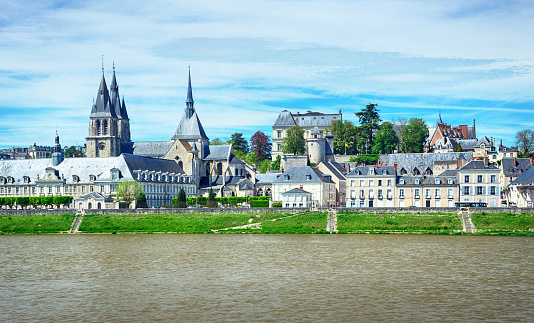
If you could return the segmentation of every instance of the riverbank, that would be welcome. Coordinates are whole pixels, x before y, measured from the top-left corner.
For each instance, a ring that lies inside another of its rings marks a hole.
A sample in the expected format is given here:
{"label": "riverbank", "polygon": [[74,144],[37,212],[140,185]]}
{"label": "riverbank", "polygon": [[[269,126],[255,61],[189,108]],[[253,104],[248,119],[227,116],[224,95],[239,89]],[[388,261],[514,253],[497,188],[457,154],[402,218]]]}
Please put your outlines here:
{"label": "riverbank", "polygon": [[[202,213],[180,214],[173,213],[159,214],[87,214],[82,217],[77,233],[105,233],[109,234],[124,233],[244,233],[277,234],[317,234],[330,233],[327,223],[328,213],[324,212],[301,211],[297,213],[261,213],[257,212],[241,213]],[[473,233],[463,232],[461,215],[454,213],[404,213],[400,212],[388,213],[337,212],[337,226],[333,232],[343,234],[434,234],[449,235],[453,234],[502,235],[534,236],[534,213],[521,214],[477,212],[471,214],[472,223],[476,229]],[[0,216],[0,234],[42,234],[69,233],[76,217],[75,213],[54,215]]]}

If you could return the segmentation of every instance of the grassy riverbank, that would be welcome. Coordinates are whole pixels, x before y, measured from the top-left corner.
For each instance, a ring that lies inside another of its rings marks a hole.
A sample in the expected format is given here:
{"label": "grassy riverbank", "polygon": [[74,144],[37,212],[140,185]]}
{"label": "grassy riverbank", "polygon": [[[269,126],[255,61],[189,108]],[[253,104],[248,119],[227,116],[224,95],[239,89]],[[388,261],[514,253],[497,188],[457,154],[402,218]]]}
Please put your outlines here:
{"label": "grassy riverbank", "polygon": [[74,214],[70,215],[36,215],[14,216],[0,216],[0,234],[38,234],[45,233],[47,234],[64,232],[69,230],[74,218]]}
{"label": "grassy riverbank", "polygon": [[[80,233],[223,233],[306,234],[326,233],[327,212],[302,212],[297,214],[283,213],[246,213],[242,214],[228,213],[174,214],[85,215],[79,229]],[[431,214],[341,212],[337,213],[337,233],[390,233],[423,234],[463,234],[460,214],[453,213]],[[72,215],[46,215],[0,216],[0,234],[29,234],[62,233],[69,231],[74,218]],[[530,214],[486,213],[481,212],[470,215],[479,235],[525,235],[534,236],[534,216]]]}
{"label": "grassy riverbank", "polygon": [[462,225],[459,215],[449,213],[441,214],[422,214],[402,213],[380,214],[357,212],[348,212],[344,213],[338,213],[337,218],[338,233],[399,233],[448,234],[461,233],[462,229]]}

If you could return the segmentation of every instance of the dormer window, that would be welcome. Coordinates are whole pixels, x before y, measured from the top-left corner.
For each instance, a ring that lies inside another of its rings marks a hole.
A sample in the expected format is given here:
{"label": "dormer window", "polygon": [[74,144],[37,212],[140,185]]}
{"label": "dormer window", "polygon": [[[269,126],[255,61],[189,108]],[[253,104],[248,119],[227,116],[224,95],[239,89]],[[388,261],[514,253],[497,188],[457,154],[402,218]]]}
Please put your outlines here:
{"label": "dormer window", "polygon": [[12,177],[8,177],[7,180],[8,185],[9,184],[13,184],[14,182],[14,178]]}
{"label": "dormer window", "polygon": [[448,184],[453,184],[453,180],[452,179],[448,179]]}
{"label": "dormer window", "polygon": [[2,177],[0,177],[0,184],[6,184],[6,178]]}
{"label": "dormer window", "polygon": [[440,180],[438,179],[436,179],[435,182],[435,184],[439,185],[440,184]]}
{"label": "dormer window", "polygon": [[311,179],[311,175],[306,175],[306,181],[310,181]]}
{"label": "dormer window", "polygon": [[420,184],[420,180],[418,179],[416,179],[415,182],[416,185],[419,185]]}
{"label": "dormer window", "polygon": [[30,178],[28,176],[24,176],[23,178],[23,182],[26,184],[30,183]]}
{"label": "dormer window", "polygon": [[78,183],[80,181],[79,176],[75,175],[73,175],[72,178],[73,183]]}
{"label": "dormer window", "polygon": [[400,179],[399,182],[399,184],[404,184],[404,182],[405,184],[404,179]]}
{"label": "dormer window", "polygon": [[111,170],[111,180],[113,181],[117,181],[119,178],[119,170],[115,168]]}
{"label": "dormer window", "polygon": [[94,175],[89,175],[89,178],[90,182],[94,182],[96,180],[96,176]]}
{"label": "dormer window", "polygon": [[290,179],[289,175],[284,175],[284,180],[287,181]]}

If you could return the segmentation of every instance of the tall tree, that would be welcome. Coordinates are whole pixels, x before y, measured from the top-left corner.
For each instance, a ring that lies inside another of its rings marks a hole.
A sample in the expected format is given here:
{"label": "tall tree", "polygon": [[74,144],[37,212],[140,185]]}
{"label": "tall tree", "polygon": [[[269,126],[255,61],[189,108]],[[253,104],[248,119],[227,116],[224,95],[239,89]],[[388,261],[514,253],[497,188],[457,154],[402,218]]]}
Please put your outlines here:
{"label": "tall tree", "polygon": [[140,198],[143,193],[143,188],[138,182],[130,180],[126,180],[128,181],[121,182],[117,185],[116,190],[116,198],[117,200],[126,204],[129,206],[131,202]]}
{"label": "tall tree", "polygon": [[418,118],[411,118],[408,123],[403,130],[402,135],[402,145],[401,149],[407,153],[423,153],[424,144],[429,134],[428,128],[426,124],[422,119]]}
{"label": "tall tree", "polygon": [[177,208],[185,208],[187,207],[186,198],[186,194],[183,188],[181,188],[178,194],[175,206]]}
{"label": "tall tree", "polygon": [[360,131],[359,136],[360,146],[364,149],[367,147],[370,151],[374,146],[373,132],[379,129],[379,125],[381,120],[378,113],[377,104],[369,104],[359,112],[354,113],[359,119],[360,127],[359,125]]}
{"label": "tall tree", "polygon": [[334,154],[357,154],[356,128],[353,123],[349,121],[333,120],[331,124],[326,128],[324,132],[326,133],[330,132],[334,137]]}
{"label": "tall tree", "polygon": [[396,133],[398,138],[399,138],[399,141],[397,149],[400,150],[402,145],[402,133],[404,129],[408,123],[408,119],[401,117],[400,117],[396,119],[393,119],[393,128]]}
{"label": "tall tree", "polygon": [[271,141],[268,135],[267,135],[261,131],[257,131],[251,138],[250,143],[250,148],[251,152],[255,154],[257,158],[260,162],[265,159],[270,158],[272,145]]}
{"label": "tall tree", "polygon": [[219,145],[226,145],[231,143],[231,140],[223,140],[219,138],[215,138],[211,140],[210,141],[210,145],[216,146]]}
{"label": "tall tree", "polygon": [[532,155],[534,152],[534,133],[532,130],[528,129],[523,129],[525,130],[518,131],[516,134],[516,143],[520,152],[522,156],[526,157]]}
{"label": "tall tree", "polygon": [[237,150],[245,153],[246,154],[250,153],[248,141],[244,138],[242,133],[236,133],[238,132],[231,134],[231,143],[234,150]]}
{"label": "tall tree", "polygon": [[390,122],[384,122],[380,127],[379,131],[375,134],[375,145],[373,149],[373,153],[378,154],[386,154],[391,153],[397,148],[399,140],[396,133],[393,128],[393,124]]}
{"label": "tall tree", "polygon": [[293,154],[295,155],[300,154],[304,154],[306,151],[306,142],[304,138],[304,130],[301,126],[295,125],[287,130],[286,135],[282,143],[282,152],[285,154]]}

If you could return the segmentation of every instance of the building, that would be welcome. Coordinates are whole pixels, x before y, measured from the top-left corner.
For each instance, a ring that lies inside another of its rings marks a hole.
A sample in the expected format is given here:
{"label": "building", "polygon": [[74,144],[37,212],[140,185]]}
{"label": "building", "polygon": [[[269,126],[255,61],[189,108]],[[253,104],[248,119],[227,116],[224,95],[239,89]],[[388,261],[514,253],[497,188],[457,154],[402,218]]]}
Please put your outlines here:
{"label": "building", "polygon": [[383,165],[395,165],[399,176],[408,175],[423,175],[431,176],[442,173],[445,169],[457,169],[464,165],[467,161],[472,159],[474,153],[470,152],[451,152],[447,153],[419,153],[397,154],[389,154],[384,157],[380,157],[380,163]]}
{"label": "building", "polygon": [[391,207],[395,206],[395,193],[396,179],[397,175],[394,166],[358,166],[350,171],[346,176],[347,187],[346,206],[349,207]]}
{"label": "building", "polygon": [[294,188],[286,192],[281,193],[282,197],[282,208],[310,208],[313,206],[312,193],[303,190],[299,188]]}
{"label": "building", "polygon": [[500,169],[488,162],[487,156],[484,160],[472,160],[458,170],[458,176],[460,188],[460,202],[483,202],[492,207],[500,206]]}
{"label": "building", "polygon": [[330,176],[332,180],[335,184],[336,192],[336,206],[346,206],[346,176],[347,172],[339,163],[332,161],[327,161],[325,162],[320,162],[316,167],[324,174]]}
{"label": "building", "polygon": [[292,167],[284,173],[278,175],[276,179],[273,183],[273,201],[282,202],[284,198],[283,193],[290,191],[295,188],[298,188],[312,194],[312,202],[314,207],[331,207],[336,205],[336,194],[335,183],[331,180],[330,176],[322,174],[318,169],[307,166],[301,167]]}
{"label": "building", "polygon": [[274,161],[278,155],[282,155],[282,143],[286,135],[288,129],[296,125],[301,126],[304,130],[304,139],[312,139],[316,135],[312,133],[316,126],[319,134],[315,134],[321,138],[326,138],[324,131],[334,120],[342,120],[342,114],[341,110],[336,114],[325,114],[318,112],[307,111],[306,113],[302,114],[298,112],[294,114],[287,110],[283,110],[280,114],[272,127],[273,128],[272,143],[272,160]]}
{"label": "building", "polygon": [[529,169],[524,172],[504,188],[504,199],[507,205],[521,207],[526,207],[533,208],[534,190],[534,167],[530,167]]}
{"label": "building", "polygon": [[[425,145],[425,152],[455,152],[460,139],[461,140],[476,140],[476,133],[475,120],[473,120],[473,125],[471,126],[465,125],[451,126],[443,122],[440,114],[435,127],[429,129],[429,137]],[[463,150],[466,151],[466,149],[462,146]]]}
{"label": "building", "polygon": [[398,201],[396,206],[403,207],[454,207],[459,197],[458,181],[457,176],[457,170],[447,170],[437,176],[415,176],[409,175],[398,177],[396,188],[396,194]]}
{"label": "building", "polygon": [[501,140],[499,145],[495,147],[494,151],[489,151],[488,156],[491,162],[492,161],[502,160],[506,158],[517,158],[518,156],[518,151],[517,147],[508,147],[503,145]]}

